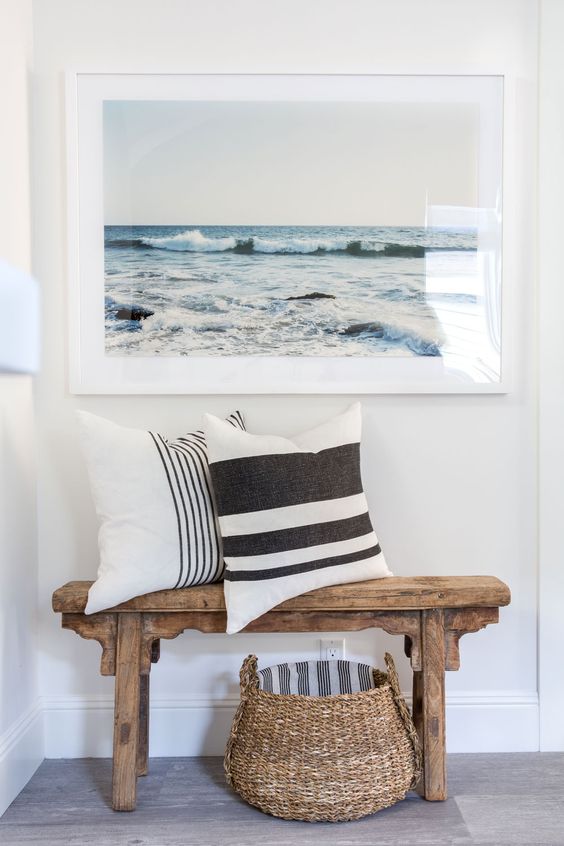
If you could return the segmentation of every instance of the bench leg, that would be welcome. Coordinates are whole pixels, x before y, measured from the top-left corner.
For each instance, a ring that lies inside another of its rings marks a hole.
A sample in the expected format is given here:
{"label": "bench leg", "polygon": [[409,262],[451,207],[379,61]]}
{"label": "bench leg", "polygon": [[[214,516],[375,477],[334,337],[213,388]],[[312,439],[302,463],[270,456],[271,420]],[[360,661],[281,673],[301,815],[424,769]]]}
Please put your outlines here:
{"label": "bench leg", "polygon": [[149,737],[150,679],[150,674],[140,675],[140,695],[139,718],[139,733],[137,753],[137,776],[143,776],[147,775],[148,769]]}
{"label": "bench leg", "polygon": [[426,800],[438,801],[447,799],[445,728],[445,649],[444,612],[439,609],[421,611],[422,635],[421,639],[422,653],[422,670],[413,673],[413,716],[423,750],[423,773],[418,789]]}
{"label": "bench leg", "polygon": [[113,755],[112,801],[113,809],[117,811],[135,810],[136,798],[137,762],[140,708],[140,678],[141,615],[137,613],[124,613],[119,615],[117,641],[115,690]]}

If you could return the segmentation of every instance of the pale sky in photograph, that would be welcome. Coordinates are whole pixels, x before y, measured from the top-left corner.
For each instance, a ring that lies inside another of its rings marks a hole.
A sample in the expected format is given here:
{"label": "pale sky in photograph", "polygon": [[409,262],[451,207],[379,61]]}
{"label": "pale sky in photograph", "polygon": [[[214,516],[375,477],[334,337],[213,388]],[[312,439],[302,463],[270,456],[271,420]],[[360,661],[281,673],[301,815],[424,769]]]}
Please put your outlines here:
{"label": "pale sky in photograph", "polygon": [[282,102],[108,101],[104,102],[104,224],[187,225],[424,225],[426,205],[477,206],[477,183],[478,107],[468,104]]}

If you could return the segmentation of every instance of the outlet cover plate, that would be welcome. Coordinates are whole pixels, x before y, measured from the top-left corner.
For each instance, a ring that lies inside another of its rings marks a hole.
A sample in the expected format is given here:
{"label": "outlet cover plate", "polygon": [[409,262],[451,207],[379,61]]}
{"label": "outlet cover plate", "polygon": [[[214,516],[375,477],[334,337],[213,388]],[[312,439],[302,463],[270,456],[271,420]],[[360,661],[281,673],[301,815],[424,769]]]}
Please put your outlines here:
{"label": "outlet cover plate", "polygon": [[320,639],[320,656],[321,660],[342,660],[345,656],[345,639]]}

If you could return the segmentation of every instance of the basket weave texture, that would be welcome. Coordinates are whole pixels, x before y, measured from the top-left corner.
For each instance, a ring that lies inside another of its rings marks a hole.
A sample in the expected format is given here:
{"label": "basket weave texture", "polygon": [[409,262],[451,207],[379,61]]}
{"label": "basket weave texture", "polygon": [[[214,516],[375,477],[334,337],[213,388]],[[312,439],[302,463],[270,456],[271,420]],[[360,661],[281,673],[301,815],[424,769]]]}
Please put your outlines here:
{"label": "basket weave texture", "polygon": [[376,688],[358,693],[320,697],[272,694],[259,689],[256,657],[252,654],[245,659],[240,672],[241,702],[234,718],[226,750],[224,764],[227,781],[244,800],[265,812],[281,818],[311,821],[341,821],[357,819],[391,805],[404,798],[408,790],[417,783],[421,770],[421,754],[418,739],[407,705],[402,697],[392,656],[385,654],[387,673],[375,671]]}

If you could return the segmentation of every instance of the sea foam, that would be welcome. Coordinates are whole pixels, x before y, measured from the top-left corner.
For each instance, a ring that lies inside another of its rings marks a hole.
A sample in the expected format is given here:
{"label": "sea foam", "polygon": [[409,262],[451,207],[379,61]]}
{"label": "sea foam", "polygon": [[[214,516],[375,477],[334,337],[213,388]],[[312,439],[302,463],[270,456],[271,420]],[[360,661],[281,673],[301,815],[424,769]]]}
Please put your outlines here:
{"label": "sea foam", "polygon": [[177,251],[212,252],[219,252],[235,248],[237,244],[236,238],[230,236],[221,238],[212,238],[204,236],[198,229],[186,231],[173,236],[163,237],[148,237],[137,239],[143,244],[152,248]]}

